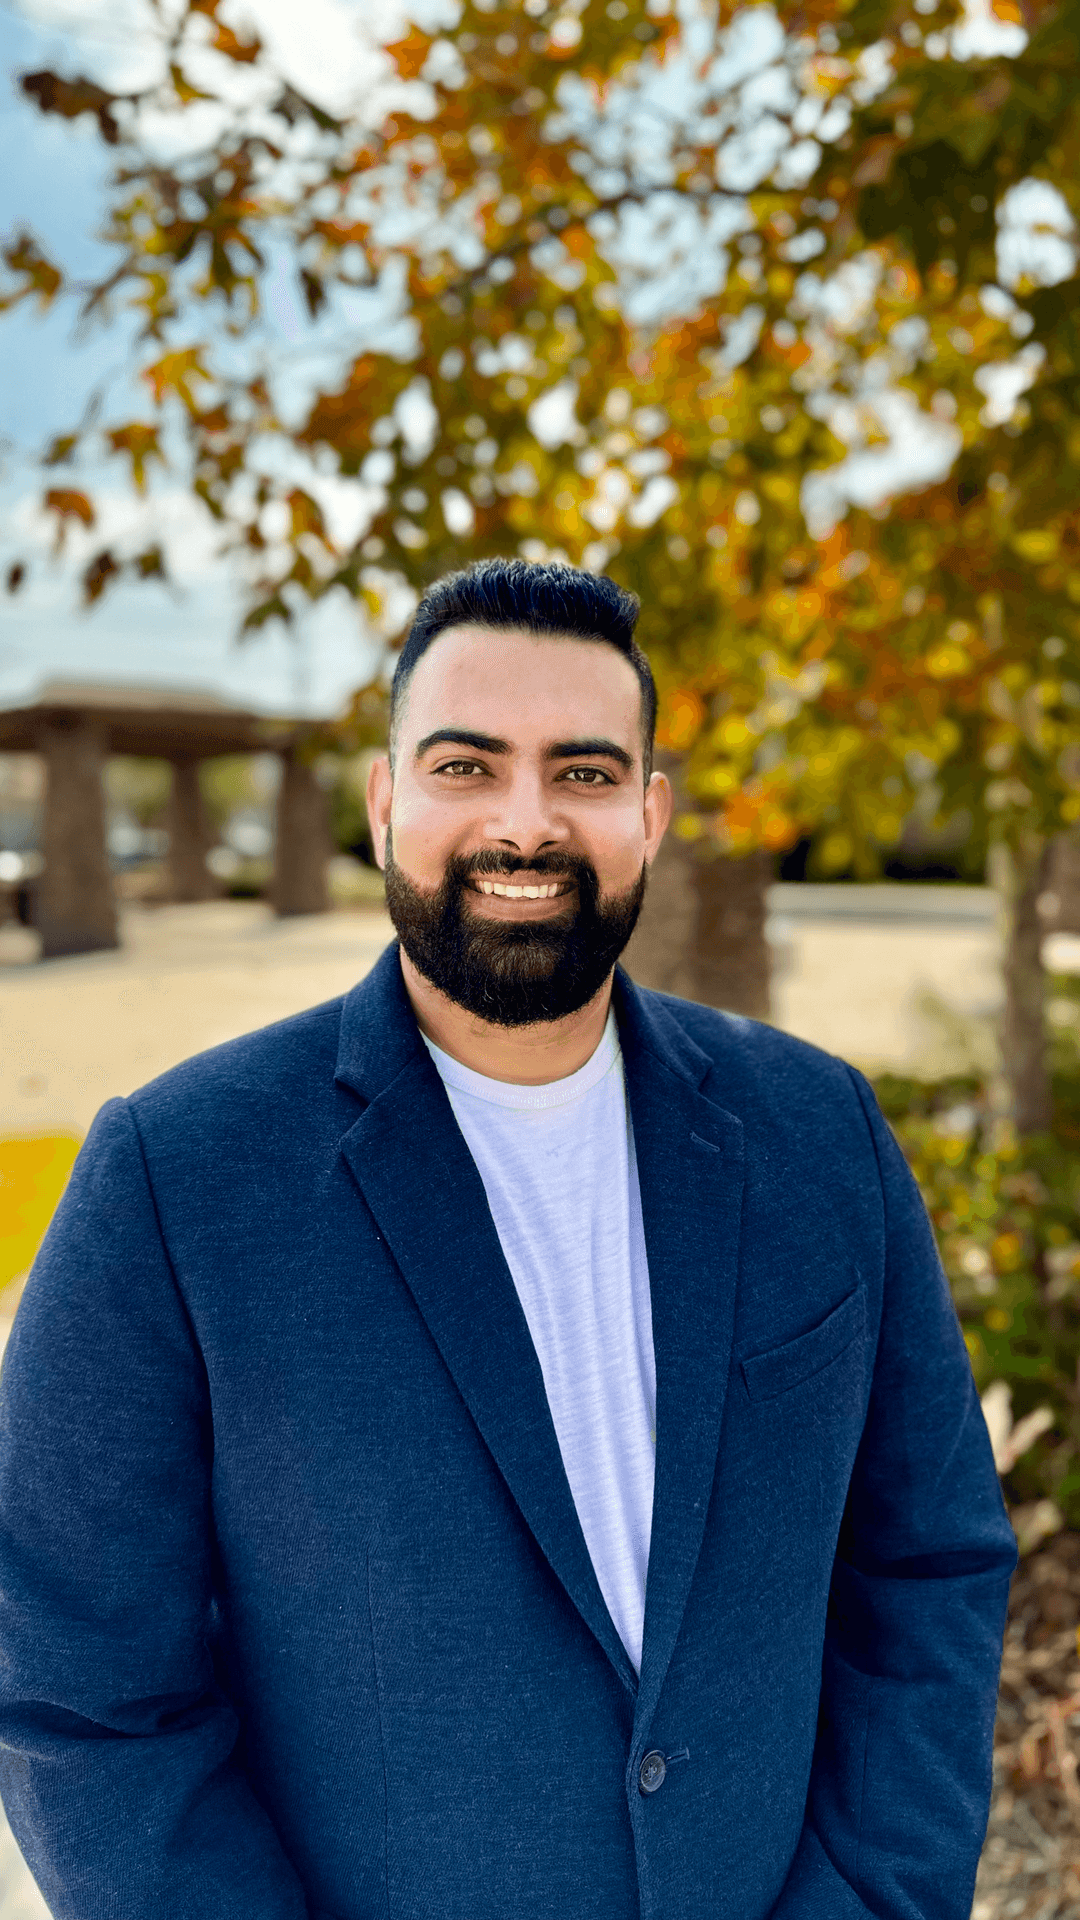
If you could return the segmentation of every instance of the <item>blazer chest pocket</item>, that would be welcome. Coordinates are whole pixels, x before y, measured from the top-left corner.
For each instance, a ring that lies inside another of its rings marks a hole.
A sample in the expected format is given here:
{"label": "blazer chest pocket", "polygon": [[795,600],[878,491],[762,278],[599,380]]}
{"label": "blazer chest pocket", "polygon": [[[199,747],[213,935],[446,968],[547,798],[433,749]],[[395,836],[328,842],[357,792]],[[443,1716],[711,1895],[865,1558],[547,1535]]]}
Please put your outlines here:
{"label": "blazer chest pocket", "polygon": [[864,1290],[861,1282],[815,1327],[781,1345],[741,1359],[740,1364],[747,1392],[752,1400],[766,1400],[786,1392],[822,1371],[841,1355],[863,1330],[865,1317]]}

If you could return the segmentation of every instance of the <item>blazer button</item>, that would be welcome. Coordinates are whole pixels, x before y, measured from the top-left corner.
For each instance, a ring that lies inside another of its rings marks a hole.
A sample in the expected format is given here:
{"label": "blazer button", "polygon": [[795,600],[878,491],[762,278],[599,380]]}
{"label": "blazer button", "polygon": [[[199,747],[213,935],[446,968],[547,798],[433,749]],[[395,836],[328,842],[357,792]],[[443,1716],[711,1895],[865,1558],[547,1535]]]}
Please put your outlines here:
{"label": "blazer button", "polygon": [[643,1795],[652,1794],[660,1788],[666,1776],[666,1762],[662,1753],[654,1749],[645,1755],[639,1768],[639,1788]]}

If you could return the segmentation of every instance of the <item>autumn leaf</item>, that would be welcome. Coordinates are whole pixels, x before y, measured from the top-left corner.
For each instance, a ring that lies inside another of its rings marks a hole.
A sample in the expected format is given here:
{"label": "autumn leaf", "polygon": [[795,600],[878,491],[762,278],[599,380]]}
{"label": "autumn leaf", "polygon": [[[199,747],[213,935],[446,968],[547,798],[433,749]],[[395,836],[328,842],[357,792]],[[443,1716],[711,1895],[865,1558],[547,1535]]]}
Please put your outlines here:
{"label": "autumn leaf", "polygon": [[109,549],[105,549],[95,556],[85,569],[82,576],[83,598],[84,604],[88,606],[96,602],[104,592],[110,581],[121,573],[121,568]]}
{"label": "autumn leaf", "polygon": [[245,40],[240,39],[234,31],[226,25],[218,23],[212,42],[213,47],[230,59],[239,63],[251,63],[257,60],[262,50],[262,43],[258,36]]}
{"label": "autumn leaf", "polygon": [[72,453],[79,444],[80,436],[77,432],[54,437],[42,458],[42,465],[49,466],[63,464],[68,461]]}
{"label": "autumn leaf", "polygon": [[277,593],[271,596],[265,601],[251,608],[244,617],[241,626],[241,633],[258,631],[272,619],[281,619],[286,625],[292,625],[294,615],[281,594]]}
{"label": "autumn leaf", "polygon": [[163,580],[167,578],[167,570],[162,549],[159,544],[154,544],[134,556],[131,564],[140,579],[158,578]]}
{"label": "autumn leaf", "polygon": [[287,497],[291,520],[291,533],[294,540],[304,533],[314,534],[319,540],[326,541],[326,532],[323,514],[315,500],[303,489],[293,489]]}
{"label": "autumn leaf", "polygon": [[49,70],[19,76],[21,90],[36,102],[41,112],[75,119],[85,112],[92,112],[97,119],[104,140],[112,146],[119,142],[119,129],[111,109],[122,96],[111,93],[82,76],[67,82]]}
{"label": "autumn leaf", "polygon": [[145,470],[147,460],[151,458],[162,460],[157,429],[147,423],[133,422],[125,426],[107,431],[106,439],[114,452],[126,454],[130,460],[132,476],[135,486],[140,493],[144,492],[146,483]]}
{"label": "autumn leaf", "polygon": [[155,402],[160,406],[170,393],[176,394],[191,414],[197,410],[192,391],[192,381],[196,378],[206,381],[211,378],[203,365],[203,347],[192,347],[173,351],[142,371],[142,377],[150,385]]}
{"label": "autumn leaf", "polygon": [[388,44],[385,50],[394,61],[402,78],[411,81],[419,74],[427,58],[432,42],[432,36],[417,27],[413,27],[407,36],[396,42]]}
{"label": "autumn leaf", "polygon": [[5,265],[14,273],[22,277],[24,284],[11,293],[0,295],[0,312],[11,309],[26,297],[36,297],[39,310],[44,311],[50,306],[63,285],[63,275],[43,253],[32,236],[24,231],[0,253]]}
{"label": "autumn leaf", "polygon": [[55,544],[56,551],[60,551],[64,545],[68,522],[73,519],[89,530],[95,523],[95,512],[91,501],[84,492],[68,489],[50,489],[44,496],[44,510],[57,514],[57,528]]}
{"label": "autumn leaf", "polygon": [[214,99],[213,95],[201,90],[187,80],[178,64],[172,63],[168,69],[176,96],[186,105],[195,101]]}

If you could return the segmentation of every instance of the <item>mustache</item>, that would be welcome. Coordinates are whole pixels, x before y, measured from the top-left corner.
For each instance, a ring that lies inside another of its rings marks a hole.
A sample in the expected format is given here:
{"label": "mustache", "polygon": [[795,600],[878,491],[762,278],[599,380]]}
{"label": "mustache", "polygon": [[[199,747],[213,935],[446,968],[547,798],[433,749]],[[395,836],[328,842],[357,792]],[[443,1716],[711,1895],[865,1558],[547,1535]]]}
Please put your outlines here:
{"label": "mustache", "polygon": [[530,858],[510,855],[494,850],[483,850],[472,856],[453,856],[447,863],[447,871],[464,878],[474,874],[493,875],[510,875],[522,870],[555,878],[576,878],[590,865],[582,857],[563,854],[538,854]]}

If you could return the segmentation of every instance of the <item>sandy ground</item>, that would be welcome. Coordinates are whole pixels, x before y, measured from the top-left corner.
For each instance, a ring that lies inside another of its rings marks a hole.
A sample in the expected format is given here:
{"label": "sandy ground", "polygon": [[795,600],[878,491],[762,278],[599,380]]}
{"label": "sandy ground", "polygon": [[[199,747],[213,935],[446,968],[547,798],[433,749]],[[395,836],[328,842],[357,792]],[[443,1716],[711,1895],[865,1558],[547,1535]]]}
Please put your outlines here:
{"label": "sandy ground", "polygon": [[382,912],[361,910],[278,921],[262,903],[225,901],[193,906],[123,909],[120,950],[35,965],[28,960],[36,939],[21,928],[0,928],[0,1133],[73,1129],[82,1134],[105,1099],[128,1093],[185,1057],[343,993],[368,971],[393,933]]}
{"label": "sandy ground", "polygon": [[[0,1134],[73,1130],[82,1135],[105,1099],[129,1092],[187,1056],[344,992],[367,972],[393,933],[388,917],[374,908],[277,921],[262,903],[225,901],[196,906],[124,908],[121,947],[115,952],[35,964],[36,937],[15,926],[0,928]],[[886,1066],[935,1068],[951,1048],[984,1047],[997,994],[997,936],[992,926],[858,921],[784,914],[769,923],[776,954],[775,1023],[868,1069]]]}

